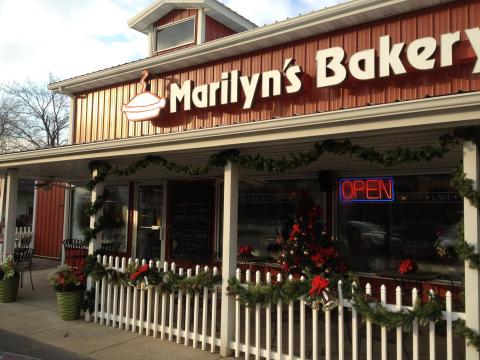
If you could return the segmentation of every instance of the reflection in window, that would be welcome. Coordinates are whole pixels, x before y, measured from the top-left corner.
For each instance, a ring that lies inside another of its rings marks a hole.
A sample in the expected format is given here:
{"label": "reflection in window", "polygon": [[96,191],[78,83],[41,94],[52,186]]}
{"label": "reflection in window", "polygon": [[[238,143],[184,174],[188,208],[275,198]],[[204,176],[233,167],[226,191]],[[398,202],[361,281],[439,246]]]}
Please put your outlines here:
{"label": "reflection in window", "polygon": [[408,176],[395,178],[396,195],[393,203],[339,203],[338,231],[343,253],[349,263],[348,267],[353,270],[373,272],[379,274],[397,271],[399,262],[405,259],[412,259],[418,264],[418,272],[448,275],[448,279],[462,276],[463,266],[453,250],[458,238],[457,233],[459,223],[463,214],[463,200],[449,185],[449,176],[443,175],[433,176]]}
{"label": "reflection in window", "polygon": [[273,246],[279,237],[288,238],[294,220],[306,214],[314,207],[320,208],[322,213],[325,214],[326,196],[320,189],[317,180],[280,180],[260,181],[256,180],[251,182],[241,182],[239,186],[239,211],[238,234],[238,247],[246,245],[252,247],[254,256],[267,257],[278,257],[278,250]]}
{"label": "reflection in window", "polygon": [[84,239],[84,230],[90,227],[90,218],[86,212],[91,203],[91,194],[89,190],[83,187],[75,187],[73,191],[72,205],[71,216],[71,232],[70,237],[76,239]]}
{"label": "reflection in window", "polygon": [[187,20],[178,22],[173,24],[158,28],[155,33],[156,41],[156,51],[159,51],[193,43],[195,34],[195,17]]}
{"label": "reflection in window", "polygon": [[108,200],[104,202],[103,213],[103,219],[105,223],[105,227],[102,233],[102,244],[115,243],[120,243],[119,252],[127,252],[127,240],[128,218],[128,212],[129,196],[128,185],[109,185],[104,187],[108,194]]}

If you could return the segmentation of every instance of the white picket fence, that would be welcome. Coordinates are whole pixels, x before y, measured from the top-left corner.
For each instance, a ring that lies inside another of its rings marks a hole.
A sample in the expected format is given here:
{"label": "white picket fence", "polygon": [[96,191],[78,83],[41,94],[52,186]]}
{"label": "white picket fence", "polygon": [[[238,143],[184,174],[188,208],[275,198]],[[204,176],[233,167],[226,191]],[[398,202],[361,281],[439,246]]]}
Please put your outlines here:
{"label": "white picket fence", "polygon": [[[158,289],[139,290],[135,287],[108,283],[105,278],[95,282],[95,310],[93,316],[94,322],[154,337],[160,335],[161,339],[175,340],[178,344],[183,343],[186,347],[190,344],[196,349],[199,345],[202,350],[206,350],[208,345],[212,353],[216,351],[217,346],[219,346],[219,325],[217,321],[218,299],[219,287],[211,290],[205,288],[201,293],[197,292],[193,295],[180,291],[170,294],[160,294]],[[133,259],[117,258],[109,257],[108,261],[105,255],[102,260],[99,255],[98,261],[111,268],[123,271],[127,268],[127,264],[132,263]],[[162,267],[159,261],[155,263],[149,261],[149,267],[165,271],[169,270],[180,275],[184,274],[184,269],[180,268],[177,273],[175,262],[169,265],[166,261]],[[185,273],[188,278],[200,272],[200,266],[196,265],[194,274],[190,268]],[[218,272],[216,267],[212,271],[215,276]],[[138,258],[134,263],[139,264]],[[143,259],[142,265],[146,263]],[[203,269],[209,271],[208,267]]]}
{"label": "white picket fence", "polygon": [[[411,333],[407,333],[398,328],[389,333],[385,327],[374,326],[371,322],[362,320],[350,301],[342,295],[342,282],[338,282],[338,305],[334,310],[326,311],[311,308],[301,299],[284,304],[280,303],[262,308],[258,305],[253,308],[242,306],[237,297],[235,311],[235,334],[231,346],[237,359],[243,352],[245,359],[253,358],[299,360],[336,359],[343,360],[347,358],[352,360],[365,359],[369,360],[393,358],[402,359],[404,353],[409,354],[408,358],[415,360],[422,359],[436,360],[438,355],[448,360],[459,359],[458,354],[464,351],[464,341],[459,339],[457,348],[454,350],[452,322],[458,319],[464,319],[464,313],[452,312],[452,294],[448,291],[446,295],[446,307],[442,317],[446,324],[446,335],[441,337],[436,332],[436,323],[430,322],[427,330],[428,336],[420,336],[423,329],[415,322]],[[400,287],[396,288],[396,304],[386,304],[387,288],[382,285],[380,292],[381,303],[390,310],[412,309],[412,306],[402,306],[402,291]],[[236,278],[249,284],[252,280],[250,270],[246,271],[243,278],[241,271],[237,270]],[[412,292],[412,305],[416,302],[419,295],[415,288]],[[258,284],[262,283],[261,274],[257,270],[254,281]],[[264,282],[272,283],[271,274],[267,272]],[[367,283],[365,293],[372,295],[372,287]],[[279,282],[284,281],[279,273],[276,280]],[[407,343],[412,346],[407,350]],[[291,275],[287,281],[293,280]],[[323,332],[320,330],[323,324]]]}
{"label": "white picket fence", "polygon": [[[18,238],[19,238],[24,235],[32,235],[32,227],[16,227],[16,233],[15,237]],[[0,243],[0,263],[3,262],[4,252],[4,243]],[[3,234],[3,230],[2,228],[2,232]]]}
{"label": "white picket fence", "polygon": [[32,233],[32,227],[16,227],[16,237],[18,237],[24,235],[31,235]]}
{"label": "white picket fence", "polygon": [[[412,332],[407,333],[398,328],[391,331],[362,320],[349,300],[343,297],[341,282],[338,287],[338,307],[333,310],[325,311],[311,308],[301,299],[284,304],[280,303],[262,308],[258,305],[254,307],[244,307],[236,298],[234,336],[229,346],[237,359],[242,355],[246,359],[279,359],[297,360],[338,359],[366,360],[394,358],[398,360],[405,358],[416,360],[423,359],[435,360],[438,356],[448,360],[459,359],[466,347],[462,339],[453,340],[452,321],[465,318],[464,313],[452,312],[452,293],[446,292],[446,309],[443,313],[446,334],[439,334],[437,325],[432,321],[425,329],[414,322]],[[212,290],[206,289],[193,295],[178,291],[172,294],[160,294],[157,289],[139,290],[133,287],[108,283],[105,278],[95,282],[95,310],[93,316],[94,322],[171,341],[215,352],[220,345],[220,286]],[[402,289],[396,287],[396,304],[386,304],[387,289],[382,285],[380,295],[382,304],[391,310],[412,309],[412,307],[402,305]],[[124,271],[132,259],[98,257],[98,261],[112,268]],[[151,268],[183,274],[185,269],[176,270],[175,264],[148,262]],[[244,274],[237,269],[236,278],[244,284],[253,280],[249,269]],[[272,275],[268,272],[264,280],[257,271],[254,281],[272,283]],[[197,264],[194,273],[191,268],[185,271],[188,277],[202,269]],[[420,295],[414,289],[411,294],[413,304]],[[372,287],[367,284],[364,294],[372,294]],[[276,281],[286,281],[278,274]],[[140,260],[134,260],[138,266]],[[214,274],[219,271],[214,267]]]}

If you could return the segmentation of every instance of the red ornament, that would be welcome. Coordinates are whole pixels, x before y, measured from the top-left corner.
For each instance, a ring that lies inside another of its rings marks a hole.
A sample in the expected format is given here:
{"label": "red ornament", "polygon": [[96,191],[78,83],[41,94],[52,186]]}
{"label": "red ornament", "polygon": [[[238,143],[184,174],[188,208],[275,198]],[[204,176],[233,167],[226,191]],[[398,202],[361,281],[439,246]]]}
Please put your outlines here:
{"label": "red ornament", "polygon": [[401,262],[398,269],[398,272],[403,275],[414,272],[416,269],[416,265],[412,259],[406,259]]}
{"label": "red ornament", "polygon": [[326,264],[330,259],[338,257],[338,253],[334,247],[330,246],[329,248],[320,248],[317,253],[311,256],[311,259],[317,267],[319,267]]}
{"label": "red ornament", "polygon": [[241,246],[239,249],[239,255],[242,257],[250,257],[252,256],[252,252],[253,250],[250,246],[246,245],[247,246]]}

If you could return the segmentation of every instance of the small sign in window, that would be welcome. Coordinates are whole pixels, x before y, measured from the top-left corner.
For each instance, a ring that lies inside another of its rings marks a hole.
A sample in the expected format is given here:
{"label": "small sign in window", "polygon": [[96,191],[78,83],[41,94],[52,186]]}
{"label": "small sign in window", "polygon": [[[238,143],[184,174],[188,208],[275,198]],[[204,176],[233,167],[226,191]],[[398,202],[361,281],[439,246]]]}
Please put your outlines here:
{"label": "small sign in window", "polygon": [[339,197],[342,202],[389,202],[394,201],[395,197],[394,188],[394,180],[390,177],[384,177],[380,178],[361,178],[339,179]]}

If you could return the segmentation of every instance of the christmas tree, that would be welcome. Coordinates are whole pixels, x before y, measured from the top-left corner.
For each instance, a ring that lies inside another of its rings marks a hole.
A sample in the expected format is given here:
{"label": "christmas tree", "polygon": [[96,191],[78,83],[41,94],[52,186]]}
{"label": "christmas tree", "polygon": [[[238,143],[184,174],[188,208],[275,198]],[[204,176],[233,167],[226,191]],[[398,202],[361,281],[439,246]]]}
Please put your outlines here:
{"label": "christmas tree", "polygon": [[345,272],[344,266],[336,249],[333,242],[327,236],[325,230],[325,223],[322,212],[320,207],[314,206],[304,215],[297,218],[294,223],[287,239],[284,239],[282,250],[279,257],[279,262],[282,268],[282,272],[296,276],[306,275],[309,277],[312,275],[322,275],[328,278],[330,274],[334,273]]}

